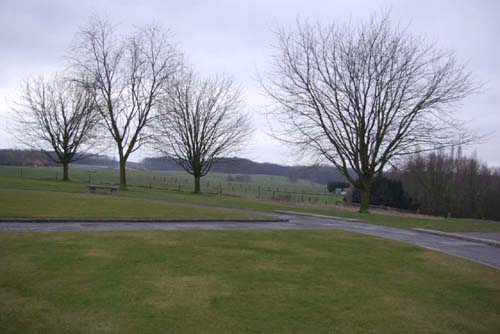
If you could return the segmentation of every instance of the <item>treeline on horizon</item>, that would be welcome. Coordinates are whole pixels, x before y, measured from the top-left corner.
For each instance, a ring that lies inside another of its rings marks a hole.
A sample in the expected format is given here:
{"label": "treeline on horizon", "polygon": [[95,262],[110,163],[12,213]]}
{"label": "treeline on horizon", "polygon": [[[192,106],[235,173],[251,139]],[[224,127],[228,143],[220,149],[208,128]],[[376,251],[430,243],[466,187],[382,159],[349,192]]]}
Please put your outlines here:
{"label": "treeline on horizon", "polygon": [[[444,151],[413,155],[397,167],[386,173],[374,183],[371,191],[370,198],[372,204],[411,210],[417,210],[421,213],[438,216],[461,218],[474,218],[494,220],[500,220],[500,168],[489,167],[477,158],[463,155],[460,149],[454,149],[448,152]],[[347,198],[354,203],[359,203],[359,191],[352,190]]]}
{"label": "treeline on horizon", "polygon": [[[301,179],[326,185],[330,181],[345,181],[345,178],[333,167],[317,165],[309,166],[287,166],[270,163],[260,163],[247,159],[234,157],[232,158],[220,158],[213,164],[212,172],[235,174],[255,174],[281,176],[288,177],[292,182]],[[4,149],[0,151],[0,165],[27,166],[58,166],[44,152],[36,150],[24,150]],[[173,158],[163,157],[152,157],[143,159],[139,162],[129,162],[128,167],[138,169],[162,171],[185,171],[176,162]],[[78,161],[78,165],[93,166],[115,168],[119,167],[118,161],[105,155],[90,155],[82,160]]]}

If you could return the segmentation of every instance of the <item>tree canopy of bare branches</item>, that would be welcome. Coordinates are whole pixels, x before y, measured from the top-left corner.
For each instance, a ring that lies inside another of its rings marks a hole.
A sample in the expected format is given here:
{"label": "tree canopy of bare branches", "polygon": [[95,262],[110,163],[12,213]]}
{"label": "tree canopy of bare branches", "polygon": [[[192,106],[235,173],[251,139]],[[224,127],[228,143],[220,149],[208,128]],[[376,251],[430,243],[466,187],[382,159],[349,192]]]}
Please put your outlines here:
{"label": "tree canopy of bare branches", "polygon": [[200,193],[200,178],[207,174],[215,160],[223,155],[234,151],[251,133],[248,115],[240,110],[240,91],[231,79],[224,77],[217,77],[206,79],[201,79],[190,70],[178,76],[168,90],[168,94],[163,101],[157,124],[157,147],[163,153],[176,159],[182,168],[195,177],[195,193]]}
{"label": "tree canopy of bare branches", "polygon": [[42,77],[26,80],[22,88],[20,99],[14,108],[15,115],[14,119],[16,135],[21,142],[35,149],[43,150],[54,161],[63,165],[63,180],[69,180],[68,164],[82,158],[95,141],[97,137],[97,127],[100,120],[96,111],[95,96],[94,91],[62,78],[54,76],[54,78],[47,80]]}
{"label": "tree canopy of bare branches", "polygon": [[398,168],[387,174],[391,177],[401,180],[405,191],[417,205],[422,213],[435,215],[450,216],[457,218],[472,218],[500,220],[500,208],[498,199],[500,195],[500,168],[490,168],[473,155],[468,156],[463,154],[460,147],[448,151],[440,150],[424,154],[417,154],[409,157],[399,164]]}
{"label": "tree canopy of bare branches", "polygon": [[179,70],[181,63],[181,56],[174,46],[168,33],[155,25],[140,28],[129,34],[123,35],[119,34],[116,26],[101,18],[93,18],[86,27],[82,28],[78,34],[70,55],[72,66],[75,71],[87,79],[87,84],[95,89],[97,93],[97,108],[104,124],[116,145],[119,157],[120,167],[120,187],[126,190],[126,163],[131,154],[137,150],[151,139],[150,127],[154,109],[160,99],[165,88],[175,73]]}
{"label": "tree canopy of bare branches", "polygon": [[[362,192],[361,212],[368,212],[370,187],[373,181],[390,161],[403,155],[466,143],[473,137],[455,117],[453,106],[474,91],[470,75],[455,59],[451,53],[439,50],[422,38],[413,36],[403,29],[392,28],[388,15],[373,16],[370,21],[357,27],[316,24],[299,21],[295,30],[279,29],[276,34],[277,44],[271,62],[271,69],[263,83],[264,90],[278,106],[271,114],[280,122],[281,128],[274,132],[277,137],[287,142],[299,145],[304,149],[333,163],[348,180]],[[353,170],[357,177],[353,177],[348,171]]]}

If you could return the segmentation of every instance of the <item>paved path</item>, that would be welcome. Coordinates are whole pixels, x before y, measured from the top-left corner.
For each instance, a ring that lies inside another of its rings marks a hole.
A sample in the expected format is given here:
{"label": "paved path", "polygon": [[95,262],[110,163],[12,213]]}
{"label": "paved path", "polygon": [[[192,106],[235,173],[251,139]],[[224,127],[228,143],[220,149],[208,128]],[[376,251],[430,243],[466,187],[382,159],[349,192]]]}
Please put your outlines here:
{"label": "paved path", "polygon": [[279,214],[280,218],[289,219],[289,222],[243,223],[221,222],[207,223],[94,223],[0,223],[0,232],[62,232],[85,231],[117,231],[174,230],[295,230],[299,229],[308,230],[326,230],[333,229],[344,230],[398,241],[418,246],[463,258],[495,268],[500,269],[500,249],[484,244],[453,239],[445,237],[426,234],[413,231],[341,220],[284,214]]}
{"label": "paved path", "polygon": [[468,232],[466,233],[455,233],[457,234],[465,236],[475,237],[480,238],[487,239],[491,240],[500,241],[500,233],[494,232],[487,233],[483,232]]}

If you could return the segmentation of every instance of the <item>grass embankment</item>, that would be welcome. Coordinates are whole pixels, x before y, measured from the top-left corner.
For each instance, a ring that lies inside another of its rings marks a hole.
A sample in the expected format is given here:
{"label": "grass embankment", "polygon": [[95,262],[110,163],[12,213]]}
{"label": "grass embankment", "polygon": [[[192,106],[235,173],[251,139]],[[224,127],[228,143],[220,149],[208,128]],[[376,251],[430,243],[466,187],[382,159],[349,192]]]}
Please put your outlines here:
{"label": "grass embankment", "polygon": [[390,241],[341,231],[190,231],[186,232],[121,232],[34,234],[0,234],[0,333],[7,333],[217,333],[500,333],[500,271],[435,252]]}
{"label": "grass embankment", "polygon": [[59,218],[231,218],[242,217],[247,218],[258,216],[236,211],[176,204],[154,202],[146,200],[84,194],[56,192],[0,189],[0,217],[23,217],[30,218],[36,217]]}
{"label": "grass embankment", "polygon": [[[286,210],[358,219],[362,222],[406,229],[417,228],[426,228],[449,232],[500,232],[500,223],[494,223],[485,221],[469,219],[448,219],[410,216],[373,213],[368,215],[355,212],[330,208],[298,205],[293,203],[280,202],[215,195],[184,193],[144,188],[131,188],[126,192],[121,192],[120,197],[140,198],[200,204],[216,205],[229,208],[266,211],[272,212],[276,210]],[[0,189],[43,190],[48,190],[62,192],[87,192],[87,185],[80,183],[66,182],[7,177],[0,177]],[[107,201],[106,197],[100,196],[100,201]]]}

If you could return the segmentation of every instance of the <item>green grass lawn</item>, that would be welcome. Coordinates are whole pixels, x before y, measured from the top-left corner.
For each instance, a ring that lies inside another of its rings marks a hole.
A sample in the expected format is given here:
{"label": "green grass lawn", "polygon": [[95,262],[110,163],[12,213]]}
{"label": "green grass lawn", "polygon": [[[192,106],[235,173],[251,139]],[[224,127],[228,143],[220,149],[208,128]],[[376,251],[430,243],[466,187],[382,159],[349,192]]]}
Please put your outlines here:
{"label": "green grass lawn", "polygon": [[204,207],[157,202],[139,199],[114,197],[107,195],[97,195],[57,192],[0,189],[0,217],[33,217],[92,218],[219,218],[242,217],[256,217],[256,215],[235,211]]}
{"label": "green grass lawn", "polygon": [[[121,198],[140,198],[191,203],[192,204],[206,204],[238,209],[246,209],[272,212],[276,210],[286,210],[358,219],[362,222],[406,229],[417,228],[426,228],[449,232],[500,232],[500,223],[469,219],[431,219],[424,217],[397,216],[385,214],[360,214],[356,212],[346,211],[330,208],[323,208],[299,205],[295,203],[270,201],[226,196],[187,193],[145,188],[131,187],[129,191],[119,193]],[[50,190],[56,192],[71,192],[82,193],[88,191],[87,186],[81,183],[31,179],[10,177],[0,177],[0,189],[6,190]],[[99,200],[104,207],[108,199],[114,200],[115,198],[99,196]],[[136,217],[146,210],[138,210]],[[1,205],[0,212],[5,209],[6,205]],[[109,214],[101,217],[110,217]],[[22,210],[22,204],[18,204]]]}
{"label": "green grass lawn", "polygon": [[86,184],[73,182],[65,182],[53,180],[45,180],[25,178],[9,177],[4,177],[0,176],[0,189],[9,189],[32,190],[52,191],[75,192],[85,192],[89,190]]}
{"label": "green grass lawn", "polygon": [[0,233],[0,333],[6,333],[323,333],[500,333],[500,271],[435,252],[386,240],[340,231],[185,231],[181,232],[122,232],[26,234]]}

